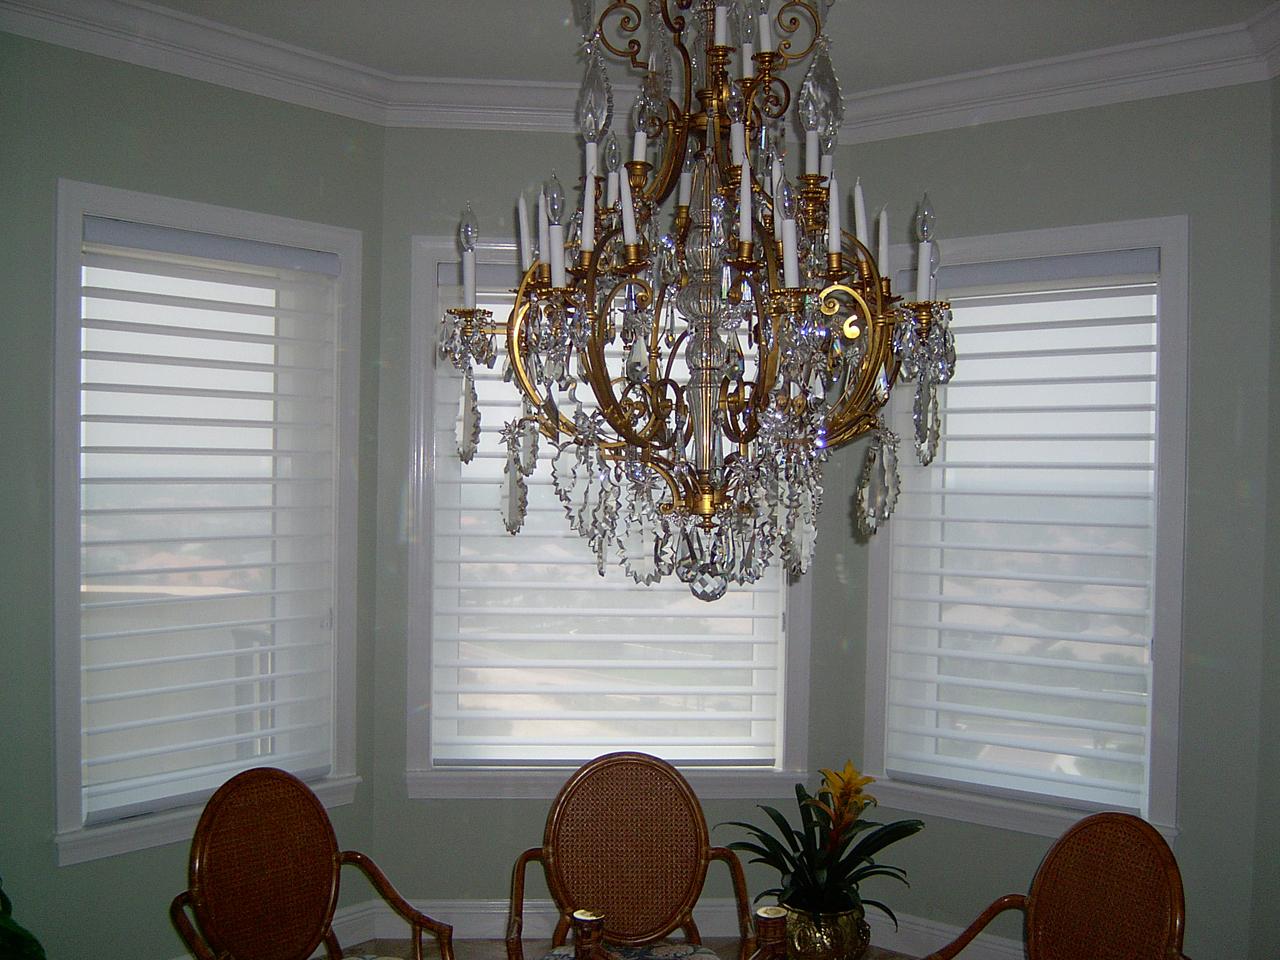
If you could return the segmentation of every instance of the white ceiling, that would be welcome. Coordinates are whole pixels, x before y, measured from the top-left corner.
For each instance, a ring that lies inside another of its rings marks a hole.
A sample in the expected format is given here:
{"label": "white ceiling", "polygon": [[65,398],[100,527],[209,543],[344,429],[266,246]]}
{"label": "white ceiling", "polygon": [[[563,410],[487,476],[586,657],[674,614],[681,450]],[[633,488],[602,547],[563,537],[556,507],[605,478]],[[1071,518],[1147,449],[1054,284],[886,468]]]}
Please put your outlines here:
{"label": "white ceiling", "polygon": [[[1272,0],[836,0],[829,19],[833,60],[846,95],[869,90],[1238,24],[1272,6]],[[394,76],[576,83],[582,69],[574,54],[578,41],[569,0],[149,0],[152,4]],[[645,0],[632,0],[643,10]]]}

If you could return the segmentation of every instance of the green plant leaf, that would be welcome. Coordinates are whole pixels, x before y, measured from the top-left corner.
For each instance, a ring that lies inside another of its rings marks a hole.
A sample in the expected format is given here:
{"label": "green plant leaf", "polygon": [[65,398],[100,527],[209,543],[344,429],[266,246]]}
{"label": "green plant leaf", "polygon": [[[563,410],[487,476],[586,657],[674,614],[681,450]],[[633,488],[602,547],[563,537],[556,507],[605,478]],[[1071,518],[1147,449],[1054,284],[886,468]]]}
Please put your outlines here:
{"label": "green plant leaf", "polygon": [[864,880],[874,876],[888,876],[898,880],[908,887],[905,870],[899,867],[880,864],[867,864],[860,867],[849,876],[849,881],[855,884],[859,884]]}
{"label": "green plant leaf", "polygon": [[764,857],[766,862],[783,872],[791,872],[795,870],[796,859],[785,846],[769,833],[748,824],[738,823],[760,841],[760,845],[741,846],[751,841],[734,841],[727,845],[730,849],[746,851]]}
{"label": "green plant leaf", "polygon": [[779,811],[772,807],[762,805],[758,806],[777,826],[780,834],[786,839],[793,852],[798,852],[802,848],[796,837],[797,832],[784,815]]}
{"label": "green plant leaf", "polygon": [[863,907],[869,906],[877,908],[887,915],[891,919],[895,926],[895,931],[898,927],[898,922],[896,916],[888,906],[880,901],[867,898],[862,898]]}
{"label": "green plant leaf", "polygon": [[919,820],[902,820],[881,826],[862,837],[849,853],[860,860],[869,860],[882,849],[923,829],[924,823]]}

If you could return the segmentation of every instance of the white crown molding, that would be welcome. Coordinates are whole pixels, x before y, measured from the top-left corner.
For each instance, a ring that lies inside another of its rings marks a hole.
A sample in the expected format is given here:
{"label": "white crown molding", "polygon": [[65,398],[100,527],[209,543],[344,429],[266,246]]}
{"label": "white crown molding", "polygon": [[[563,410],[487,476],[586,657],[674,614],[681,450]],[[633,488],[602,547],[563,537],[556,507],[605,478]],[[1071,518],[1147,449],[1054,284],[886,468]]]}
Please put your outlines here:
{"label": "white crown molding", "polygon": [[[0,30],[384,126],[551,132],[572,132],[576,85],[395,76],[136,0],[0,0]],[[865,142],[1263,80],[1280,75],[1280,5],[1278,1],[1246,23],[1054,58],[868,91],[848,97],[842,142]]]}
{"label": "white crown molding", "polygon": [[1247,27],[1260,55],[1265,60],[1267,76],[1272,79],[1280,75],[1280,1],[1269,6],[1249,21]]}
{"label": "white crown molding", "polygon": [[[1040,115],[1265,80],[1277,73],[1275,60],[1280,57],[1280,6],[1279,2],[1249,23],[1105,48],[1069,56],[1058,57],[869,91],[846,98],[846,119],[841,134],[841,142],[866,142]],[[1270,63],[1265,41],[1270,38]]]}

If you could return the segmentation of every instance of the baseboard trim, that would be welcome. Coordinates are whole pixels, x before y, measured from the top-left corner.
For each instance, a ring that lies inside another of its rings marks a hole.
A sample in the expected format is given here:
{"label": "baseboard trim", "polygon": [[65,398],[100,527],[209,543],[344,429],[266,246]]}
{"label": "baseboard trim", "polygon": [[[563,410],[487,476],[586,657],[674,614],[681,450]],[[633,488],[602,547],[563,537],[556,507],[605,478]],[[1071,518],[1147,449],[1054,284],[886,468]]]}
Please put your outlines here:
{"label": "baseboard trim", "polygon": [[[500,939],[505,936],[508,908],[507,900],[433,900],[413,900],[414,906],[432,917],[453,924],[455,940]],[[872,917],[874,945],[915,956],[923,956],[947,944],[961,932],[961,927],[898,913],[898,930],[886,920]],[[335,917],[335,931],[343,944],[353,944],[373,939],[396,939],[406,936],[405,922],[379,900],[341,908]],[[738,935],[736,911],[732,899],[706,898],[695,908],[695,918],[703,935],[707,937],[734,937]],[[981,934],[964,952],[965,960],[1023,960],[1024,954],[1021,941]],[[558,915],[551,900],[525,900],[524,931],[526,939],[549,939]]]}

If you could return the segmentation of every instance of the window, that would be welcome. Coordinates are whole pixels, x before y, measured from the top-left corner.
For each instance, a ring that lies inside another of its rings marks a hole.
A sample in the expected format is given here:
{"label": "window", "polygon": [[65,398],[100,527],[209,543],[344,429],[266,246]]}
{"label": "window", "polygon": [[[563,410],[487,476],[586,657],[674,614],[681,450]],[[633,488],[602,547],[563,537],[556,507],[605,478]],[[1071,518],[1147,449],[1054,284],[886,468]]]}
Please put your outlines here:
{"label": "window", "polygon": [[[414,538],[409,729],[410,788],[419,796],[481,788],[549,795],[562,782],[565,771],[598,754],[625,748],[654,752],[684,767],[704,789],[746,792],[780,776],[776,771],[803,769],[804,720],[788,724],[787,713],[805,702],[787,693],[807,686],[804,640],[781,572],[711,604],[696,600],[679,580],[638,587],[612,559],[603,579],[586,543],[570,529],[549,477],[554,445],[541,438],[538,469],[529,480],[529,509],[524,528],[516,537],[505,532],[498,508],[504,454],[498,437],[502,424],[520,413],[516,387],[502,381],[502,358],[493,370],[475,371],[483,427],[477,453],[469,465],[458,462],[456,436],[461,380],[451,364],[434,356],[439,304],[457,303],[457,263],[452,244],[418,240],[414,259],[416,356],[419,370],[421,473],[416,479],[421,535]],[[502,321],[510,310],[515,267],[508,252],[492,250],[478,268],[478,301]]]}
{"label": "window", "polygon": [[[239,770],[270,763],[329,788],[330,800],[354,786],[351,723],[354,574],[354,473],[351,465],[357,373],[359,236],[345,231],[63,181],[60,185],[57,354],[56,581],[58,828],[63,863],[175,838],[140,816],[196,805]],[[127,822],[139,831],[97,831],[93,827]],[[185,837],[191,822],[159,817]]]}
{"label": "window", "polygon": [[934,464],[923,468],[905,449],[900,458],[902,488],[893,518],[874,546],[869,651],[868,756],[889,781],[884,800],[1054,834],[1072,809],[1126,809],[1173,828],[1178,699],[1185,415],[1186,227],[1179,219],[947,243],[939,284],[953,306],[958,361],[956,377],[940,396],[945,431]]}

